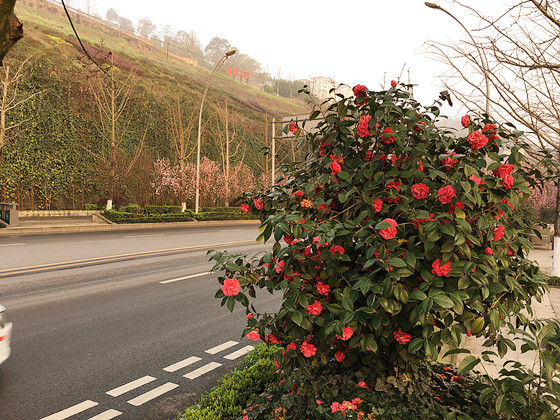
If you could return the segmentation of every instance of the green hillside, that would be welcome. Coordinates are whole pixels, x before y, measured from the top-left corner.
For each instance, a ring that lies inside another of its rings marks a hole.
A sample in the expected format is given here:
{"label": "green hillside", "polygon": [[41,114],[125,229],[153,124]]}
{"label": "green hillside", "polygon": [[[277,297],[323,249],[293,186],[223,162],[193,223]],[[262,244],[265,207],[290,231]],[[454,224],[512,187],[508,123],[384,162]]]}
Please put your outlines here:
{"label": "green hillside", "polygon": [[[184,156],[183,163],[192,166],[195,158],[198,111],[203,90],[210,74],[208,70],[191,64],[133,35],[114,30],[98,20],[72,15],[75,26],[87,49],[102,66],[107,74],[103,73],[78,49],[70,26],[60,7],[45,1],[21,0],[17,4],[16,13],[24,25],[25,36],[10,53],[0,74],[4,81],[12,79],[22,62],[21,75],[17,82],[9,83],[6,102],[19,105],[6,110],[6,128],[4,141],[0,141],[0,172],[2,201],[14,201],[22,208],[83,208],[86,203],[103,203],[110,195],[110,184],[114,183],[114,201],[118,204],[172,204],[191,197],[190,193],[179,194],[168,186],[155,194],[162,181],[156,170],[155,160],[168,158],[171,170]],[[234,80],[218,72],[206,100],[203,118],[202,155],[215,163],[206,162],[205,183],[215,186],[223,181],[225,139],[230,138],[229,150],[238,152],[230,160],[230,169],[242,161],[248,168],[229,176],[240,178],[245,182],[254,175],[254,186],[270,167],[261,151],[269,135],[271,117],[306,113],[307,107],[302,103],[274,96]],[[110,107],[98,107],[96,97],[110,105],[111,94],[115,94],[117,107],[124,102],[121,117],[114,122],[116,136],[111,136],[111,120],[106,113]],[[223,205],[223,191],[202,188],[203,204]],[[182,126],[186,153],[181,154],[174,140],[179,138],[175,122]],[[280,157],[292,155],[291,145],[280,146]]]}

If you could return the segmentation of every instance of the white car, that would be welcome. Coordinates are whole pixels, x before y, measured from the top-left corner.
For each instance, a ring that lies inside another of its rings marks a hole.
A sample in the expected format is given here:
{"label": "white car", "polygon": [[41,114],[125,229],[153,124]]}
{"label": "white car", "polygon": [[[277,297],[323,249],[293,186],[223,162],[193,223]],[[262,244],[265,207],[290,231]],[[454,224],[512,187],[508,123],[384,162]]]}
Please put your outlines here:
{"label": "white car", "polygon": [[5,313],[5,308],[0,304],[0,365],[9,357],[11,350],[10,346],[10,342],[12,327],[12,323],[8,322]]}

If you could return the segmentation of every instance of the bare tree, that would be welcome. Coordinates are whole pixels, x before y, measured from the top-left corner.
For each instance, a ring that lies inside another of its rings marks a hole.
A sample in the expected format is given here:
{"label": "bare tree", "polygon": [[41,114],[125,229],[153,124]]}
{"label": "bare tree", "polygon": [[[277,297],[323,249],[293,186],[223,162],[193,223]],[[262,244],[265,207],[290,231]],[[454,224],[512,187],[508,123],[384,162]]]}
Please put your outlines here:
{"label": "bare tree", "polygon": [[25,59],[13,72],[10,64],[5,64],[1,81],[2,91],[0,101],[0,157],[3,147],[7,144],[9,140],[8,134],[27,120],[23,120],[9,125],[7,123],[7,115],[16,108],[34,97],[44,92],[44,90],[39,91],[27,96],[21,96],[19,92],[19,84],[23,75],[23,69],[31,57]]}
{"label": "bare tree", "polygon": [[[468,108],[482,110],[488,106],[493,117],[503,121],[514,120],[526,133],[523,139],[532,145],[534,151],[528,150],[529,155],[538,159],[545,150],[554,151],[560,159],[560,36],[560,3],[542,0],[524,0],[506,8],[497,18],[490,17],[469,5],[455,1],[467,13],[473,15],[480,21],[480,26],[467,40],[457,45],[449,45],[432,42],[431,47],[437,59],[449,66],[450,72],[445,76],[447,88]],[[557,198],[557,211],[554,242],[555,258],[554,270],[557,276],[560,271],[560,192]],[[550,167],[556,178],[557,185],[560,175],[560,165]]]}
{"label": "bare tree", "polygon": [[224,179],[225,201],[225,206],[229,208],[231,176],[230,169],[232,159],[237,158],[236,160],[243,162],[244,158],[244,150],[241,149],[242,143],[238,138],[242,136],[240,132],[239,117],[236,109],[229,108],[228,100],[225,98],[223,108],[220,104],[216,104],[214,117],[216,122],[210,126],[213,128],[211,137],[221,159],[221,167]]}
{"label": "bare tree", "polygon": [[127,131],[131,122],[131,116],[129,112],[129,103],[134,83],[132,73],[123,80],[117,80],[117,74],[120,70],[116,69],[111,60],[111,69],[108,77],[104,74],[98,73],[97,77],[91,79],[90,86],[97,107],[101,128],[100,132],[106,146],[94,154],[97,158],[107,177],[108,202],[106,207],[111,208],[115,196],[116,184],[131,171],[142,150],[147,127],[142,138],[137,144],[132,157],[127,156],[123,151],[123,143],[127,136]]}
{"label": "bare tree", "polygon": [[[197,107],[191,105],[187,114],[184,112],[180,95],[178,94],[170,102],[168,106],[168,115],[171,132],[171,137],[174,150],[180,168],[181,180],[181,185],[179,190],[182,194],[181,198],[182,202],[186,203],[187,189],[185,185],[187,181],[186,174],[186,168],[188,160],[196,148],[196,143],[192,137],[192,134],[197,122]],[[183,204],[183,208],[187,205]]]}
{"label": "bare tree", "polygon": [[91,15],[92,15],[96,14],[97,10],[97,4],[95,0],[83,0],[83,10],[86,14]]}

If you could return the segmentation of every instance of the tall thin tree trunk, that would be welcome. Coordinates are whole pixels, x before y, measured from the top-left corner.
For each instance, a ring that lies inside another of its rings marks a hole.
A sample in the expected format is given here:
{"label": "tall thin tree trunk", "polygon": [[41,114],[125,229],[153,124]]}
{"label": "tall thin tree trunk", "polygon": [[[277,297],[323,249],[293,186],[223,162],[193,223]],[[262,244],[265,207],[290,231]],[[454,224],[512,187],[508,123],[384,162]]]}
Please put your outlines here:
{"label": "tall thin tree trunk", "polygon": [[552,270],[552,276],[560,276],[560,182],[557,187],[556,208],[556,217],[554,225],[553,259]]}

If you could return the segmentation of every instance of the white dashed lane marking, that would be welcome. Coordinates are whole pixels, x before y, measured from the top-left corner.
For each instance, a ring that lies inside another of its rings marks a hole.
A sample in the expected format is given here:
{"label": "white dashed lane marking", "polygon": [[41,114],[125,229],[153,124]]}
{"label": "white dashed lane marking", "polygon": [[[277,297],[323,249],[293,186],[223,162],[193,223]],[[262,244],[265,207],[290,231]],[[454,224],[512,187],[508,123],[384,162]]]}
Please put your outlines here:
{"label": "white dashed lane marking", "polygon": [[157,379],[148,375],[143,377],[136,380],[123,385],[107,392],[108,395],[115,397],[119,396],[125,393],[144,385]]}
{"label": "white dashed lane marking", "polygon": [[4,247],[15,246],[24,245],[27,243],[8,243],[6,244],[0,244],[0,247]]}
{"label": "white dashed lane marking", "polygon": [[165,284],[172,283],[180,281],[198,277],[211,274],[210,272],[203,272],[205,273],[200,273],[182,277],[171,279],[158,282],[161,284]]}
{"label": "white dashed lane marking", "polygon": [[222,366],[222,364],[215,362],[211,362],[185,375],[182,375],[186,378],[191,379],[191,380],[199,377],[221,366]]}
{"label": "white dashed lane marking", "polygon": [[253,346],[250,345],[245,347],[227,355],[223,357],[228,360],[234,360],[240,357],[245,355],[252,350],[253,350]]}
{"label": "white dashed lane marking", "polygon": [[128,403],[135,406],[139,406],[170,391],[178,387],[179,385],[169,382],[165,384],[158,387],[135,398],[128,401]]}
{"label": "white dashed lane marking", "polygon": [[176,363],[165,368],[162,370],[169,372],[174,372],[199,361],[203,359],[193,356]]}
{"label": "white dashed lane marking", "polygon": [[114,418],[122,414],[121,412],[116,410],[110,409],[91,418],[88,420],[109,420]]}
{"label": "white dashed lane marking", "polygon": [[40,420],[62,420],[84,411],[98,405],[98,403],[90,400],[87,400],[83,402],[75,405],[59,412],[51,415]]}
{"label": "white dashed lane marking", "polygon": [[227,341],[227,342],[207,350],[204,352],[213,355],[218,353],[229,348],[239,343],[235,341]]}

